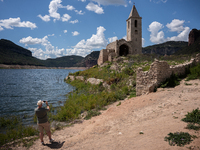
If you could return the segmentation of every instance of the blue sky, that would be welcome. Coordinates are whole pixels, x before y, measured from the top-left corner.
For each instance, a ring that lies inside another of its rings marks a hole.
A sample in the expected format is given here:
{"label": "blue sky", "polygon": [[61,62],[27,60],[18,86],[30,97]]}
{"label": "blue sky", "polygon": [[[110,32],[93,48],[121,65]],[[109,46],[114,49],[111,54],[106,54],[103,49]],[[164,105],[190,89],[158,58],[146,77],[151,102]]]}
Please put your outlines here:
{"label": "blue sky", "polygon": [[188,34],[193,28],[200,29],[200,0],[120,0],[33,0],[0,0],[0,39],[8,39],[19,45],[32,51],[33,56],[42,59],[53,58],[71,55],[77,55],[85,57],[93,51],[100,50],[106,47],[107,44],[118,39],[125,38],[126,40],[126,18],[127,20],[134,3],[139,14],[142,18],[142,29],[143,47],[172,40],[175,41],[188,41]]}

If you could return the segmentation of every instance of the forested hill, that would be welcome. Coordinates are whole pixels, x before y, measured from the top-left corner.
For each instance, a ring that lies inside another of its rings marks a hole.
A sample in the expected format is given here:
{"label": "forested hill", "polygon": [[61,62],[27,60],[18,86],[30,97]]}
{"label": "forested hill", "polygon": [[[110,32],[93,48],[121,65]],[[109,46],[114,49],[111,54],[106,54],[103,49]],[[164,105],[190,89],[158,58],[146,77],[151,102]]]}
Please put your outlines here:
{"label": "forested hill", "polygon": [[32,56],[32,52],[22,47],[21,47],[10,41],[5,39],[1,39],[0,42],[0,64],[15,65],[31,65],[36,66],[55,67],[90,67],[97,64],[97,60],[99,55],[99,51],[95,51],[88,55],[84,58],[84,57],[72,55],[73,56],[66,56],[53,59],[41,60],[36,58]]}
{"label": "forested hill", "polygon": [[[97,62],[99,55],[100,51],[94,51],[90,54],[85,57],[78,56],[74,55],[70,56],[65,56],[53,59],[41,60],[36,58],[32,56],[32,52],[24,48],[17,45],[9,40],[1,39],[0,42],[0,64],[15,65],[31,65],[35,66],[54,67],[91,67],[97,64]],[[188,46],[188,42],[178,41],[170,41],[160,44],[158,44],[146,47],[142,49],[143,54],[172,55],[186,54],[190,54],[200,52],[200,36],[192,45]]]}

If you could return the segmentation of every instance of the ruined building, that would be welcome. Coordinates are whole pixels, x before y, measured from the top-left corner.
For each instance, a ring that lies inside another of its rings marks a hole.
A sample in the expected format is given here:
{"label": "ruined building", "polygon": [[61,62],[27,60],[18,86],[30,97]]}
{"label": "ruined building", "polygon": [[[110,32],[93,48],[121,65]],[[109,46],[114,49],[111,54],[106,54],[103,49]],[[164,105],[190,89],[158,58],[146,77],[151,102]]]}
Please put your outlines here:
{"label": "ruined building", "polygon": [[135,6],[134,4],[128,19],[126,20],[127,28],[127,40],[123,39],[117,40],[107,45],[106,48],[101,50],[99,56],[97,63],[100,65],[107,61],[113,61],[114,57],[121,56],[125,56],[129,54],[133,54],[131,55],[137,54],[141,54],[142,52],[142,19],[139,15]]}

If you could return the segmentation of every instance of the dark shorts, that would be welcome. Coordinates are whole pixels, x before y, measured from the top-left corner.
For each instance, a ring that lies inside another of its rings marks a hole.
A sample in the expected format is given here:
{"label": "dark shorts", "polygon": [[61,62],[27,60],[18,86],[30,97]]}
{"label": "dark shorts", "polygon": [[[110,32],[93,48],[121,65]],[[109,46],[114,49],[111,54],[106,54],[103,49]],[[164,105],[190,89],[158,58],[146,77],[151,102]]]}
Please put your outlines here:
{"label": "dark shorts", "polygon": [[43,133],[43,130],[47,131],[46,132],[46,133],[50,131],[50,124],[51,123],[48,122],[44,123],[38,124],[38,128],[41,133]]}

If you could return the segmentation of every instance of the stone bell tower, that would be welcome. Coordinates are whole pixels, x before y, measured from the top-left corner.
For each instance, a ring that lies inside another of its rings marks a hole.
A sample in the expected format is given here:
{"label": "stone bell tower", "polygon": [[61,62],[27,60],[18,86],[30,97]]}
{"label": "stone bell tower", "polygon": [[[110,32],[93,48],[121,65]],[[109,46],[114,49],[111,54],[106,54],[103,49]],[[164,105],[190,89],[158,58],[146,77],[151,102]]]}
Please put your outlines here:
{"label": "stone bell tower", "polygon": [[141,54],[142,52],[142,19],[139,15],[135,6],[134,4],[128,19],[126,20],[127,24],[127,41],[131,43],[133,52],[133,54]]}

